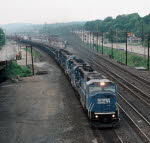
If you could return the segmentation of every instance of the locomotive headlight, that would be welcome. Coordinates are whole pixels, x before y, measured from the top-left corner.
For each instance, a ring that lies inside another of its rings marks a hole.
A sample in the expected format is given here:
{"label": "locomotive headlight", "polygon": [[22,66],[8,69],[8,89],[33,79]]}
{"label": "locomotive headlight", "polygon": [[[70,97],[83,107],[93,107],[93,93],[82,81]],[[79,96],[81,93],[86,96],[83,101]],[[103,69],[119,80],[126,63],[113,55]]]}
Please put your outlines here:
{"label": "locomotive headlight", "polygon": [[113,113],[112,118],[115,118],[115,114],[114,115]]}
{"label": "locomotive headlight", "polygon": [[105,86],[106,83],[104,82],[100,82],[100,86]]}
{"label": "locomotive headlight", "polygon": [[95,115],[96,120],[98,117],[98,115]]}

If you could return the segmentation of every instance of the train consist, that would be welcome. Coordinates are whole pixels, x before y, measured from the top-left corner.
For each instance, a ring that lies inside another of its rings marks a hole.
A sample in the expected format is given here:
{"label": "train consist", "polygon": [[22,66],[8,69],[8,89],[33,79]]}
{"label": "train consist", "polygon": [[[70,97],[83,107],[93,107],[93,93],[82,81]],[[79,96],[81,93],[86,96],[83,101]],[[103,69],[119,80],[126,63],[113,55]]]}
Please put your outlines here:
{"label": "train consist", "polygon": [[[71,83],[74,88],[77,92],[84,110],[85,110],[90,121],[92,126],[99,127],[118,127],[119,125],[119,108],[118,108],[116,99],[117,93],[117,89],[116,84],[111,81],[104,76],[103,74],[99,73],[92,68],[89,64],[82,59],[72,54],[66,50],[62,49],[56,49],[51,47],[47,47],[42,45],[33,45],[36,46],[40,48],[52,56],[58,64],[64,71],[67,76],[68,76]],[[27,44],[31,44],[33,43],[29,43]]]}
{"label": "train consist", "polygon": [[103,74],[99,73],[92,68],[88,63],[74,55],[63,49],[61,49],[54,52],[53,52],[55,59],[57,62],[62,68],[66,74],[69,78],[73,87],[77,91],[80,98],[81,103],[83,107],[87,113],[88,117],[90,120],[92,125],[98,127],[115,127],[119,125],[119,110],[117,104],[116,98],[117,92],[115,83],[106,78]]}

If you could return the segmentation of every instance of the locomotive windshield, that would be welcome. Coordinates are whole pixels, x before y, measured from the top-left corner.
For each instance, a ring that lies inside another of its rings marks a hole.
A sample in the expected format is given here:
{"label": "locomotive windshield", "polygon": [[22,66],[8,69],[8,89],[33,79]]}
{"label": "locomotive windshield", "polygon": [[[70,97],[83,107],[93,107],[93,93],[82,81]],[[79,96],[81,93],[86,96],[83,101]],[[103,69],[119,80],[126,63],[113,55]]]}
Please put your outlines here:
{"label": "locomotive windshield", "polygon": [[115,84],[111,83],[101,83],[95,82],[97,83],[93,83],[89,85],[89,94],[93,94],[99,92],[110,92],[114,94],[116,93],[116,88]]}

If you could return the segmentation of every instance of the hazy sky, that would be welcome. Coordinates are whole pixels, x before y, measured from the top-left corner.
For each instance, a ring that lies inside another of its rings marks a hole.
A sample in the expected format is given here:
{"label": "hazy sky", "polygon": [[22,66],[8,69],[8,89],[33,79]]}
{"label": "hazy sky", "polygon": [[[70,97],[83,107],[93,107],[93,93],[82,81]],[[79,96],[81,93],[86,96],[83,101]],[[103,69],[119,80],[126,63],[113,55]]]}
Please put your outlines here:
{"label": "hazy sky", "polygon": [[19,22],[40,23],[53,23],[58,22],[79,21],[90,20],[99,19],[103,19],[107,17],[107,16],[111,16],[115,17],[120,14],[126,14],[138,12],[141,16],[144,16],[150,13],[150,0],[0,0],[0,24],[13,23]]}

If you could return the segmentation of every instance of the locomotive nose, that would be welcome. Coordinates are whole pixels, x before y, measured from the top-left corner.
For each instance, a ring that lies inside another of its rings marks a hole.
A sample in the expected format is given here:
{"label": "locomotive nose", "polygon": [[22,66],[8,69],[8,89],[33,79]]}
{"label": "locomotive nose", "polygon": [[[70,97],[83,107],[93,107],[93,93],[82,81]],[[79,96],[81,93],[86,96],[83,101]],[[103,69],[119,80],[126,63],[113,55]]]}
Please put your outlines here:
{"label": "locomotive nose", "polygon": [[116,106],[115,104],[116,100],[115,95],[111,94],[110,94],[104,93],[106,94],[96,94],[92,96],[92,103],[94,103],[93,110],[93,112],[98,112],[102,113],[109,112],[114,112],[116,110]]}

